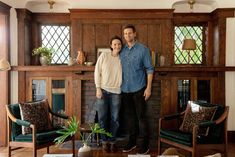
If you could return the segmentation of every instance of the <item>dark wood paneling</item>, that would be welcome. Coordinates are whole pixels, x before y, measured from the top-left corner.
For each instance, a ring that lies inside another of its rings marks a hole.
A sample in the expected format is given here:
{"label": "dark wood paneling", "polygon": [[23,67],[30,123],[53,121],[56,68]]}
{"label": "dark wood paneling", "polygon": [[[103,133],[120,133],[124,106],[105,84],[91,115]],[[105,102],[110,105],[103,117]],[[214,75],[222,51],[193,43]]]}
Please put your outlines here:
{"label": "dark wood paneling", "polygon": [[83,46],[81,47],[84,49],[82,49],[85,53],[87,57],[87,60],[95,62],[93,61],[95,61],[96,41],[96,34],[95,25],[93,24],[84,24],[82,28],[83,32],[82,30],[82,42]]}
{"label": "dark wood paneling", "polygon": [[211,20],[212,20],[212,18],[211,14],[205,13],[175,13],[174,16],[173,21],[175,25],[184,25],[193,24],[191,25],[200,24],[206,23]]}
{"label": "dark wood paneling", "polygon": [[50,25],[52,24],[56,25],[57,23],[57,25],[64,24],[70,25],[70,14],[66,13],[33,13],[34,22],[35,20],[38,23],[43,24],[47,25],[46,24]]}
{"label": "dark wood paneling", "polygon": [[118,35],[120,37],[122,37],[122,25],[121,24],[117,24],[113,23],[112,25],[109,25],[109,38],[107,39],[111,39],[113,36]]}
{"label": "dark wood paneling", "polygon": [[107,24],[96,24],[95,27],[95,45],[98,47],[107,47],[105,46],[109,45],[109,25]]}
{"label": "dark wood paneling", "polygon": [[95,19],[102,19],[106,18],[113,19],[152,19],[157,18],[161,19],[172,18],[173,16],[173,9],[70,9],[71,14],[71,18],[88,19],[88,18]]}
{"label": "dark wood paneling", "polygon": [[225,57],[226,51],[225,53],[226,41],[226,18],[230,17],[234,17],[235,13],[234,12],[235,9],[233,8],[226,8],[224,9],[217,9],[215,10],[211,13],[213,21],[213,46],[214,44],[213,51],[214,52],[213,59],[213,65],[225,65]]}
{"label": "dark wood paneling", "polygon": [[160,24],[151,24],[153,25],[148,25],[148,43],[145,45],[148,45],[151,51],[154,51],[158,53],[161,52],[161,26]]}
{"label": "dark wood paneling", "polygon": [[[30,32],[30,27],[32,27],[32,39],[31,48],[40,45],[39,34],[40,24],[67,24],[71,26],[71,56],[76,57],[78,49],[85,52],[87,60],[95,62],[97,48],[104,47],[109,47],[109,40],[114,35],[122,36],[122,28],[127,24],[132,24],[136,26],[138,40],[149,48],[164,56],[166,59],[165,67],[156,67],[156,73],[154,78],[153,89],[154,92],[149,102],[152,113],[149,112],[150,118],[155,119],[150,123],[156,122],[159,116],[176,112],[177,110],[177,78],[188,78],[193,80],[194,87],[197,79],[202,79],[209,78],[212,82],[212,103],[218,103],[225,104],[225,80],[224,71],[234,71],[235,67],[225,67],[225,31],[226,26],[225,19],[229,16],[234,16],[231,9],[225,10],[217,10],[213,13],[187,14],[173,14],[173,9],[166,9],[162,10],[154,9],[71,9],[69,14],[50,14],[32,13],[25,10],[20,10],[18,15],[19,27],[19,38],[30,40],[27,36],[31,33],[25,33],[25,30]],[[69,109],[72,115],[76,115],[79,119],[84,120],[85,113],[88,105],[93,104],[95,90],[93,80],[93,75],[94,67],[78,66],[62,66],[34,67],[28,66],[24,67],[29,62],[25,55],[29,55],[29,48],[24,47],[31,44],[21,40],[19,43],[19,56],[18,61],[23,67],[13,67],[14,70],[19,70],[19,89],[19,99],[24,101],[26,93],[24,93],[25,87],[25,71],[30,71],[39,75],[58,75],[58,72],[62,72],[72,78],[70,80],[72,83],[71,91],[72,99]],[[174,25],[194,25],[196,24],[205,25],[207,30],[208,36],[205,45],[205,64],[202,66],[180,66],[174,65]],[[219,96],[215,95],[219,92],[224,92]],[[193,99],[198,96],[194,93],[192,97]],[[157,125],[153,125],[152,130],[156,129]],[[196,88],[192,88],[192,92],[195,92]],[[156,138],[156,134],[153,134],[154,138]],[[29,25],[31,20],[32,26]],[[160,92],[159,96],[156,92]],[[25,18],[29,21],[24,21]],[[154,105],[154,110],[151,109]]]}
{"label": "dark wood paneling", "polygon": [[136,37],[138,41],[145,45],[149,44],[148,43],[148,25],[146,24],[137,24],[135,25],[136,29],[137,35]]}
{"label": "dark wood paneling", "polygon": [[10,14],[10,12],[11,6],[10,6],[6,4],[1,1],[0,2],[0,12],[5,15],[9,16]]}

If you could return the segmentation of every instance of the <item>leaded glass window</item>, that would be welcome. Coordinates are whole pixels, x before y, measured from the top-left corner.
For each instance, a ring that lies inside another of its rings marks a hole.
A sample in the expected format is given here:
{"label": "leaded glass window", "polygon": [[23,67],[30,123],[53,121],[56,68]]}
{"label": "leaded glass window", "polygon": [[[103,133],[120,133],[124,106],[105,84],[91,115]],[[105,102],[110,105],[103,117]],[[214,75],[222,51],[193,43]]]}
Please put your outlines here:
{"label": "leaded glass window", "polygon": [[69,26],[65,26],[59,25],[61,26],[55,25],[42,25],[41,28],[41,35],[42,45],[43,47],[52,48],[55,52],[52,58],[52,60],[51,64],[67,64],[68,62],[70,50],[70,28]]}
{"label": "leaded glass window", "polygon": [[[175,36],[174,41],[175,39],[174,52],[174,63],[177,64],[202,64],[203,62],[203,39],[203,33],[204,27],[202,26],[175,26]],[[182,47],[183,41],[185,38],[194,39],[196,40],[196,50],[182,50]]]}

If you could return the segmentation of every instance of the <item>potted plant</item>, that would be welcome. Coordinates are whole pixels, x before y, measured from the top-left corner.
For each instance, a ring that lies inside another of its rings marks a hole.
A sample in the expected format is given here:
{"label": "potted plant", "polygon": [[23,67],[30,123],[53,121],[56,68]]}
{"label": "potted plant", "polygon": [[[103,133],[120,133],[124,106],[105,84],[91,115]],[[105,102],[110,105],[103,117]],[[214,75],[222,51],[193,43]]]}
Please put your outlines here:
{"label": "potted plant", "polygon": [[77,133],[78,131],[81,138],[83,145],[83,147],[79,148],[78,152],[79,156],[91,156],[91,149],[89,145],[88,147],[88,141],[94,136],[92,135],[99,134],[103,134],[109,137],[112,137],[111,133],[107,132],[102,128],[100,126],[98,123],[90,124],[90,126],[91,132],[86,136],[82,134],[79,131],[80,126],[79,121],[76,120],[76,117],[72,117],[67,123],[68,125],[66,128],[65,126],[63,127],[64,129],[56,132],[59,134],[61,134],[62,135],[58,137],[54,140],[57,145],[60,144],[62,144],[65,140],[67,138],[70,136],[71,137]]}
{"label": "potted plant", "polygon": [[38,55],[40,56],[40,61],[41,65],[47,65],[51,63],[53,52],[54,54],[54,51],[51,47],[50,49],[46,47],[39,47],[34,49],[33,50],[32,56],[33,54],[33,56]]}

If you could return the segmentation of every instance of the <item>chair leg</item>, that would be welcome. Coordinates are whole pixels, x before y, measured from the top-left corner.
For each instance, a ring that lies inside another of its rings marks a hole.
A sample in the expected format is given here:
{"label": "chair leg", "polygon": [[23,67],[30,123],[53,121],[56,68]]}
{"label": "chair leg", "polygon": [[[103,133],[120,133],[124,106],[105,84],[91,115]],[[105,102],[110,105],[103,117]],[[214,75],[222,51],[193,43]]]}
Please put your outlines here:
{"label": "chair leg", "polygon": [[49,154],[49,146],[47,146],[47,154]]}
{"label": "chair leg", "polygon": [[73,136],[72,139],[72,147],[73,157],[75,157],[76,153],[75,155],[75,136]]}
{"label": "chair leg", "polygon": [[162,154],[161,153],[161,146],[160,137],[158,137],[158,155]]}
{"label": "chair leg", "polygon": [[35,147],[33,149],[33,157],[37,157],[37,151]]}
{"label": "chair leg", "polygon": [[227,157],[228,149],[227,143],[225,143],[225,144],[224,148],[225,146],[224,151],[224,157]]}
{"label": "chair leg", "polygon": [[194,149],[192,152],[192,157],[196,157],[196,151]]}
{"label": "chair leg", "polygon": [[97,132],[96,137],[97,146],[99,146],[99,136]]}
{"label": "chair leg", "polygon": [[8,144],[8,157],[11,157],[11,148]]}

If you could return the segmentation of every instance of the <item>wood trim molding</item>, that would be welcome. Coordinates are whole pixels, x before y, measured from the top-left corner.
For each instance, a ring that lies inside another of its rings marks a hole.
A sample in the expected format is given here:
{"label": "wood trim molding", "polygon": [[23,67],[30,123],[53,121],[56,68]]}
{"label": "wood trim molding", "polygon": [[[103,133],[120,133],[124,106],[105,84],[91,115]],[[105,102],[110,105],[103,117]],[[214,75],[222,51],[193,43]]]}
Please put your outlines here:
{"label": "wood trim molding", "polygon": [[50,23],[57,24],[63,24],[63,25],[65,24],[70,25],[70,14],[68,13],[33,13],[33,18],[35,22],[42,24],[52,24]]}
{"label": "wood trim molding", "polygon": [[235,143],[235,131],[228,131],[228,142],[231,143]]}
{"label": "wood trim molding", "polygon": [[65,71],[73,72],[90,71],[94,71],[95,66],[85,66],[79,65],[75,66],[59,65],[57,66],[12,66],[12,70],[15,71],[28,71],[43,72],[43,71],[46,72],[67,72]]}
{"label": "wood trim molding", "polygon": [[[7,122],[6,115],[6,110],[3,109],[5,105],[9,103],[10,101],[10,83],[9,78],[10,73],[7,71],[1,71],[0,74],[0,85],[1,89],[0,106],[2,108],[0,111],[0,124],[2,125],[0,128],[0,146],[6,146],[7,144],[7,127],[6,120]],[[0,30],[1,34],[0,41],[1,48],[0,55],[0,59],[3,58],[9,60],[10,56],[10,24],[9,20],[10,16],[10,9],[11,7],[6,4],[2,2],[0,2]]]}
{"label": "wood trim molding", "polygon": [[130,19],[128,18],[134,19],[138,19],[142,18],[149,19],[157,18],[162,19],[169,19],[173,18],[173,13],[174,9],[70,9],[71,16],[71,19],[78,18],[86,18],[93,19],[91,18],[100,19],[104,18],[115,19]]}
{"label": "wood trim molding", "polygon": [[213,17],[214,18],[223,18],[234,17],[235,15],[235,8],[220,8],[215,10],[211,13]]}
{"label": "wood trim molding", "polygon": [[174,24],[179,25],[192,24],[196,25],[194,24],[205,24],[212,19],[210,14],[206,13],[174,13],[174,19],[173,17]]}
{"label": "wood trim molding", "polygon": [[[54,66],[12,66],[12,71],[17,71],[24,72],[28,71],[43,72],[63,72],[61,71],[68,72],[80,72],[85,71],[90,72],[94,71],[95,67],[93,66],[75,65],[77,66],[58,65]],[[225,66],[227,67],[221,66],[197,66],[193,67],[177,66],[174,67],[170,66],[163,66],[161,67],[156,67],[155,70],[157,72],[183,72],[181,71],[188,72],[220,72],[231,71],[235,71],[235,66]]]}
{"label": "wood trim molding", "polygon": [[11,6],[8,5],[0,1],[0,12],[8,15],[10,12]]}

